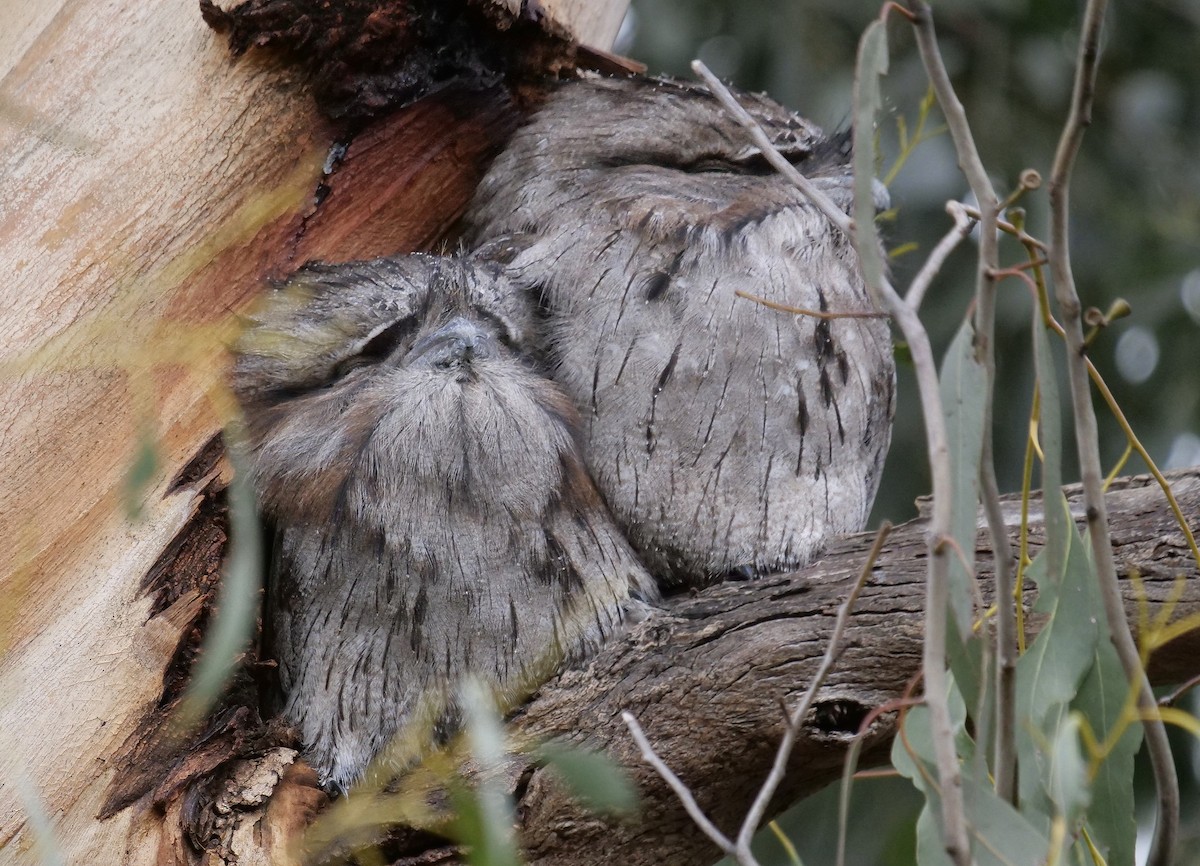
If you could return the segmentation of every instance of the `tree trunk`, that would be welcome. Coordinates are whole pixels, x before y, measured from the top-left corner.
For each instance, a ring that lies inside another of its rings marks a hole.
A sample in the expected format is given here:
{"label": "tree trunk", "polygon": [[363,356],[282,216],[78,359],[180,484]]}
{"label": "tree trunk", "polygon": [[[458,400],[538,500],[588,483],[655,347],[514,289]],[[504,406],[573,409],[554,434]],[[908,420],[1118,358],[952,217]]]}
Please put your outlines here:
{"label": "tree trunk", "polygon": [[[492,153],[512,128],[517,114],[502,91],[444,90],[356,135],[337,173],[322,171],[340,131],[321,116],[309,95],[312,76],[259,51],[233,61],[223,40],[205,25],[195,1],[94,3],[17,0],[6,5],[0,32],[0,244],[4,329],[0,364],[0,696],[0,860],[28,857],[39,837],[39,816],[48,816],[59,853],[66,862],[157,863],[161,816],[133,808],[97,821],[113,777],[113,758],[164,694],[164,677],[179,648],[188,646],[216,582],[224,536],[219,499],[223,469],[214,440],[229,402],[221,396],[233,316],[269,277],[283,275],[308,258],[351,258],[429,248],[453,225]],[[542,0],[542,27],[607,48],[628,0]],[[143,582],[156,565],[174,575],[170,594],[147,594]],[[511,0],[486,0],[503,12]]]}

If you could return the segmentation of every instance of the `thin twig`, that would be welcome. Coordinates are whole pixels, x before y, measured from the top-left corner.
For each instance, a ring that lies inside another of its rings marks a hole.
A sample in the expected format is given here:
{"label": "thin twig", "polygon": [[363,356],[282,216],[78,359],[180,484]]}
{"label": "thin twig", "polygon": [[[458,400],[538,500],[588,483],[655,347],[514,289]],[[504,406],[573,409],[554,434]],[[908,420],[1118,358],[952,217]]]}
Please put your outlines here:
{"label": "thin twig", "polygon": [[1142,443],[1101,375],[1089,358],[1087,364],[1089,376],[1105,401],[1118,424],[1126,435],[1128,443],[1141,458],[1160,487],[1183,534],[1195,561],[1200,567],[1200,550],[1195,536],[1169,483]]}
{"label": "thin twig", "polygon": [[[926,702],[930,710],[947,848],[957,866],[967,866],[970,856],[963,801],[962,780],[949,711],[946,649],[948,592],[948,558],[944,541],[951,534],[952,484],[946,428],[934,356],[927,333],[915,311],[905,303],[884,274],[879,285],[867,285],[876,304],[890,313],[908,344],[919,391],[932,484],[933,504],[927,541],[929,567],[925,603],[927,620],[923,660]],[[747,129],[769,163],[782,173],[826,215],[833,225],[855,240],[852,220],[780,155],[754,120],[700,61],[693,61],[693,70],[705,81],[725,107]]]}
{"label": "thin twig", "polygon": [[807,715],[818,692],[840,654],[842,640],[853,606],[871,574],[879,554],[892,528],[892,524],[885,520],[879,528],[857,580],[840,606],[834,626],[819,667],[801,700],[791,713],[784,736],[778,748],[773,766],[745,817],[738,835],[736,846],[739,856],[749,854],[754,834],[783,777],[803,720]]}
{"label": "thin twig", "polygon": [[[644,759],[670,787],[697,827],[726,855],[736,856],[735,845],[710,821],[696,801],[690,790],[656,753],[634,716],[629,711],[622,711],[622,719],[629,730]],[[755,866],[756,861],[752,858],[742,866]]]}
{"label": "thin twig", "polygon": [[[944,848],[956,866],[968,866],[971,857],[967,831],[962,778],[950,714],[947,649],[950,570],[945,540],[952,537],[953,483],[945,415],[935,361],[927,332],[914,309],[903,302],[884,273],[878,275],[878,285],[867,284],[877,304],[891,312],[908,345],[920,396],[932,485],[933,503],[927,542],[928,564],[925,599],[926,627],[922,661],[926,703],[929,710],[937,775],[941,794],[941,811]],[[861,261],[864,255],[863,243],[875,243],[873,237],[865,241],[856,237],[854,242]],[[855,127],[856,146],[873,132]],[[855,77],[855,105],[859,104],[862,82]]]}
{"label": "thin twig", "polygon": [[1143,713],[1146,743],[1154,772],[1158,802],[1158,816],[1147,866],[1167,866],[1172,862],[1178,827],[1179,792],[1174,765],[1164,725],[1124,614],[1109,532],[1095,415],[1092,405],[1080,302],[1070,263],[1068,219],[1069,213],[1069,181],[1086,126],[1090,125],[1106,0],[1088,0],[1084,16],[1070,111],[1059,142],[1050,176],[1051,234],[1049,258],[1068,348],[1067,356],[1078,453],[1090,541],[1111,636],[1130,682],[1139,684],[1139,706]]}
{"label": "thin twig", "polygon": [[948,561],[946,539],[950,538],[952,486],[945,420],[940,395],[936,364],[928,336],[915,311],[905,303],[886,280],[876,289],[885,309],[889,309],[908,344],[918,385],[926,436],[933,492],[933,501],[927,545],[929,564],[925,601],[926,627],[923,658],[926,703],[929,709],[942,802],[942,814],[949,854],[956,864],[966,866],[970,857],[963,803],[962,782],[948,705],[949,683],[946,674],[946,656],[948,589]]}
{"label": "thin twig", "polygon": [[888,314],[876,311],[823,311],[789,305],[763,298],[742,290],[735,290],[735,296],[749,300],[769,308],[783,312],[826,320],[887,318]]}
{"label": "thin twig", "polygon": [[1169,707],[1174,705],[1180,698],[1193,689],[1200,685],[1200,675],[1192,677],[1169,693],[1158,700],[1159,705],[1163,707]]}
{"label": "thin twig", "polygon": [[[996,223],[999,230],[1011,235],[1024,245],[1032,247],[1043,253],[1047,250],[1046,244],[1039,239],[1029,234],[1022,228],[1011,222],[999,218]],[[982,218],[978,209],[964,204],[967,215],[978,221]]]}
{"label": "thin twig", "polygon": [[[945,117],[958,157],[959,164],[980,207],[980,245],[974,310],[976,355],[985,372],[985,391],[983,439],[979,472],[980,494],[995,555],[995,595],[997,602],[996,661],[998,693],[995,707],[997,725],[994,757],[995,785],[998,795],[1011,802],[1015,797],[1016,746],[1015,741],[1015,704],[1016,624],[1012,600],[1014,581],[1013,555],[999,501],[999,489],[995,474],[992,419],[996,373],[994,344],[995,340],[996,272],[999,265],[997,224],[1002,206],[979,155],[964,109],[954,90],[938,49],[931,10],[923,0],[911,0],[918,50]],[[967,503],[957,503],[955,507],[966,507]]]}
{"label": "thin twig", "polygon": [[703,80],[717,99],[748,132],[765,159],[819,208],[832,224],[849,237],[854,233],[852,219],[815,185],[795,168],[775,147],[761,127],[735,98],[724,84],[699,60],[693,60],[692,65],[693,72]]}
{"label": "thin twig", "polygon": [[915,310],[919,309],[925,294],[934,277],[939,273],[946,259],[959,243],[969,235],[976,222],[961,203],[956,201],[949,201],[946,205],[946,210],[954,220],[955,225],[937,244],[924,264],[912,281],[904,299],[906,304]]}
{"label": "thin twig", "polygon": [[[995,555],[995,596],[997,605],[995,670],[996,676],[994,767],[995,791],[1000,798],[1014,805],[1017,801],[1016,689],[1017,665],[1019,655],[1015,590],[1016,582],[1014,556],[1001,506],[991,445],[991,424],[985,430],[984,447],[981,462],[981,495]],[[990,368],[994,377],[994,361]]]}

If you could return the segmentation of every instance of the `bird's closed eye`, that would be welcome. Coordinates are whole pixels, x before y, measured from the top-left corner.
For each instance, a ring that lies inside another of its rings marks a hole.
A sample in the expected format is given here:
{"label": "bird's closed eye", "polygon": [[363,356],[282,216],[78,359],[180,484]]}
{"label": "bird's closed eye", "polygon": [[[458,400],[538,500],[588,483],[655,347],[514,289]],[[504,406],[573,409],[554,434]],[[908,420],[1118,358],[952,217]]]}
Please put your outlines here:
{"label": "bird's closed eye", "polygon": [[507,321],[490,310],[476,306],[474,311],[479,317],[489,322],[494,328],[496,339],[504,346],[515,351],[521,351]]}
{"label": "bird's closed eye", "polygon": [[414,314],[396,321],[386,327],[367,341],[358,352],[340,361],[334,368],[334,377],[339,378],[355,369],[385,359],[415,334],[419,324],[418,316]]}
{"label": "bird's closed eye", "polygon": [[[726,157],[705,157],[677,166],[682,170],[689,173],[711,173],[749,175],[771,175],[776,171],[761,153],[756,152],[751,154],[733,159]],[[790,159],[795,164],[801,159]]]}

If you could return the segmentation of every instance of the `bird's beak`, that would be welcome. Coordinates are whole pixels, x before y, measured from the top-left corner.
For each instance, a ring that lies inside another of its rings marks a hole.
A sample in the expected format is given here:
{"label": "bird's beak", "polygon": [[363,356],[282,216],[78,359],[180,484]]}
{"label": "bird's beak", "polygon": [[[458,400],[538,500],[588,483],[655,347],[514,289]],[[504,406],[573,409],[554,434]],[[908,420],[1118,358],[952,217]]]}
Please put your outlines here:
{"label": "bird's beak", "polygon": [[475,360],[490,358],[495,354],[496,346],[492,334],[479,324],[461,316],[457,316],[441,327],[420,337],[405,358],[405,365],[420,365],[446,369],[460,366]]}

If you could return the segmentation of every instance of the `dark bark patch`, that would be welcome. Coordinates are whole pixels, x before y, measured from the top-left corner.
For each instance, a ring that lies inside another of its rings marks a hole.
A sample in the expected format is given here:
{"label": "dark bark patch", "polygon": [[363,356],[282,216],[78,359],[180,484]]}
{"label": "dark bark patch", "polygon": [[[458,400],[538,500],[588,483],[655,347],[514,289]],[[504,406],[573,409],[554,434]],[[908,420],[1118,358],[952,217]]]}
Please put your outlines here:
{"label": "dark bark patch", "polygon": [[525,82],[575,65],[575,47],[532,2],[515,15],[482,0],[325,0],[249,0],[226,12],[210,0],[200,0],[200,10],[206,24],[225,35],[235,56],[252,49],[271,49],[309,69],[318,106],[332,119],[357,124],[380,117],[451,85],[481,90],[505,82],[519,89]]}
{"label": "dark bark patch", "polygon": [[820,735],[839,737],[852,737],[856,735],[871,709],[858,701],[847,699],[832,699],[815,703],[809,715],[808,725]]}
{"label": "dark bark patch", "polygon": [[222,434],[218,432],[207,442],[175,476],[168,487],[167,494],[172,494],[184,487],[194,483],[210,474],[215,468],[224,452],[224,443]]}

